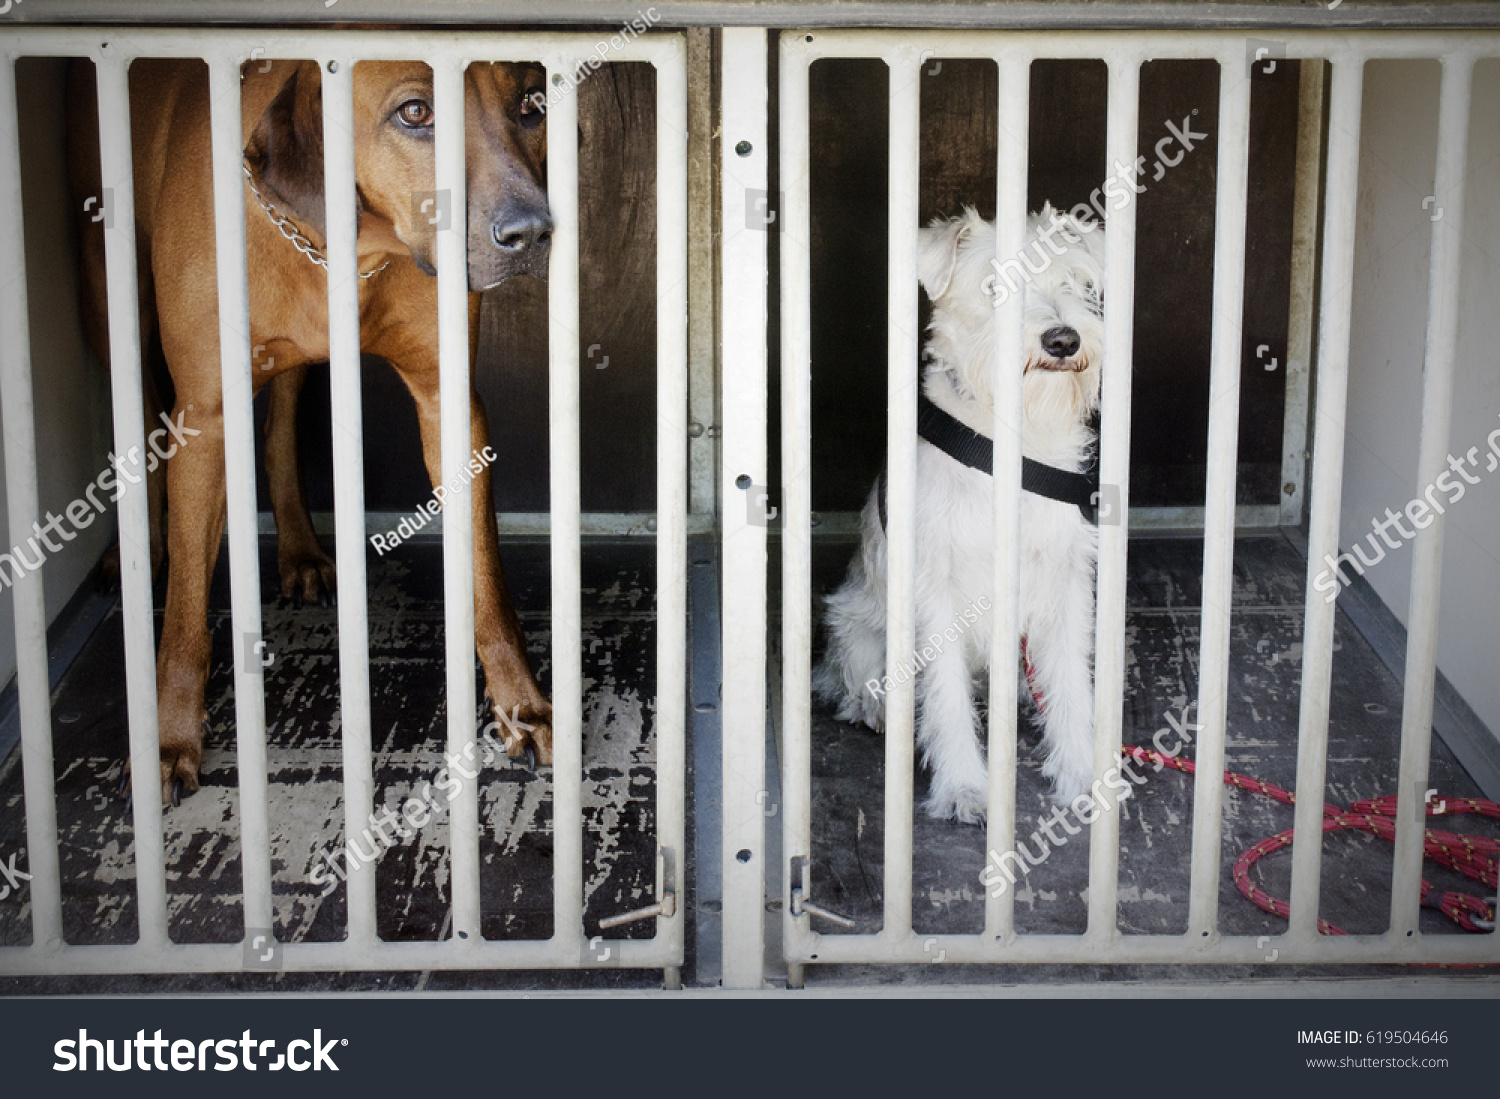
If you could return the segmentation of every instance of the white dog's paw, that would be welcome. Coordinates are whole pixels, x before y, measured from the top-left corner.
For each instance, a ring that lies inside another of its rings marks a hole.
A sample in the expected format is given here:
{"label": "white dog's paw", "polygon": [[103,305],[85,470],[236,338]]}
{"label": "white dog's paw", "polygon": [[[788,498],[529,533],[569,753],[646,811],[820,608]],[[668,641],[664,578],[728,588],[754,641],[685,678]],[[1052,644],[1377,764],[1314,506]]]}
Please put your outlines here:
{"label": "white dog's paw", "polygon": [[879,702],[872,700],[861,700],[857,713],[858,721],[879,734],[884,732],[884,706]]}
{"label": "white dog's paw", "polygon": [[1052,788],[1051,793],[1052,800],[1059,805],[1065,805],[1090,792],[1094,778],[1091,766],[1080,760],[1054,767],[1054,760],[1049,760],[1043,769],[1044,776],[1050,779]]}
{"label": "white dog's paw", "polygon": [[948,795],[933,794],[926,802],[925,809],[929,816],[941,820],[955,819],[962,824],[985,824],[987,813],[987,792],[982,788],[964,787]]}
{"label": "white dog's paw", "polygon": [[878,733],[884,733],[884,708],[877,702],[852,698],[845,696],[833,714],[837,720],[844,723],[863,725]]}

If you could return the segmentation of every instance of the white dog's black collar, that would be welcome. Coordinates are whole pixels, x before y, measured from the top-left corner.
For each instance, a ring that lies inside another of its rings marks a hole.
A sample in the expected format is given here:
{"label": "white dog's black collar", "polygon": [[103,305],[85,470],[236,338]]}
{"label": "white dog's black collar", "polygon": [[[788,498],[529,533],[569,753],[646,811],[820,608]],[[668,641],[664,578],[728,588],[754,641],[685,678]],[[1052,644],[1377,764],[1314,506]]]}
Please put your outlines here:
{"label": "white dog's black collar", "polygon": [[[969,427],[938,406],[923,394],[919,394],[917,435],[961,463],[989,475],[993,474],[993,450],[992,441]],[[1022,463],[1022,489],[1037,495],[1078,506],[1086,522],[1097,524],[1094,511],[1098,498],[1098,467],[1080,473],[1063,470],[1023,456]],[[887,493],[886,474],[883,469],[880,477],[878,505],[882,528],[887,527]]]}

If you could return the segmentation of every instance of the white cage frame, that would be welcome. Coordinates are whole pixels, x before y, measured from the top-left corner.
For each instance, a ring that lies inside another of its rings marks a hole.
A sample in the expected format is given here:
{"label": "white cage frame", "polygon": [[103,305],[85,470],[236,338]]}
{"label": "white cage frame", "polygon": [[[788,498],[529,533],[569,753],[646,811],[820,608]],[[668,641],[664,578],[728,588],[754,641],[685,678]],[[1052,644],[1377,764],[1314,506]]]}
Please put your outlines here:
{"label": "white cage frame", "polygon": [[[106,236],[114,431],[121,454],[144,446],[127,68],[138,57],[202,58],[209,67],[222,357],[232,614],[236,637],[261,634],[239,87],[241,64],[254,60],[317,60],[323,83],[337,566],[347,597],[338,604],[346,834],[357,835],[373,799],[352,115],[352,69],[359,61],[420,59],[433,67],[436,113],[436,186],[464,208],[463,125],[463,71],[471,61],[541,61],[550,73],[574,72],[597,38],[585,34],[107,29],[17,27],[0,43],[0,253],[24,262],[14,63],[25,56],[86,57],[97,66],[103,176],[115,189],[115,219]],[[549,290],[552,622],[555,774],[578,778],[554,784],[554,935],[548,940],[486,941],[480,923],[477,778],[466,778],[451,804],[452,936],[442,941],[386,942],[377,933],[373,866],[350,871],[347,938],[340,942],[283,944],[282,968],[288,971],[628,967],[663,968],[672,982],[682,962],[685,936],[667,866],[681,867],[684,852],[688,483],[686,46],[681,33],[631,38],[612,58],[651,63],[657,75],[657,561],[658,904],[654,938],[610,941],[611,950],[590,950],[583,927],[578,294],[577,96],[559,96],[550,106],[549,187],[554,224]],[[0,975],[237,971],[243,968],[242,944],[178,944],[169,940],[160,794],[138,788],[133,810],[140,937],[134,945],[80,946],[63,942],[43,596],[38,572],[15,582],[15,619],[32,916],[32,944],[0,949]],[[132,771],[157,772],[155,650],[145,495],[143,485],[128,485],[119,503]],[[263,673],[253,660],[235,669],[245,929],[272,928]],[[28,529],[39,516],[25,278],[0,300],[0,382],[10,529]],[[461,469],[470,449],[466,242],[461,231],[437,233],[442,454],[445,479]],[[472,516],[461,507],[442,526],[449,752],[474,744]]]}
{"label": "white cage frame", "polygon": [[[941,938],[950,962],[1157,963],[1500,963],[1494,935],[1424,936],[1417,929],[1443,541],[1441,517],[1415,541],[1390,929],[1384,935],[1325,937],[1317,932],[1320,843],[1294,848],[1290,925],[1270,941],[1221,934],[1217,922],[1244,249],[1250,65],[1244,33],[1233,31],[806,30],[780,33],[783,606],[780,667],[767,661],[766,526],[742,506],[744,486],[766,484],[767,236],[744,227],[747,191],[767,189],[768,31],[760,26],[723,29],[719,287],[723,442],[717,478],[722,552],[722,840],[724,986],[758,988],[765,978],[766,882],[782,881],[779,931],[792,984],[801,984],[805,965],[928,962],[933,944],[912,932],[913,695],[909,683],[889,693],[884,927],[877,935],[820,935],[802,904],[813,899],[785,870],[810,854],[809,65],[825,56],[882,58],[890,67],[890,637],[912,638],[915,391],[907,376],[916,358],[917,70],[924,56],[989,58],[999,66],[998,257],[1018,252],[1025,231],[1025,137],[1029,62],[1044,56],[1101,59],[1109,66],[1108,159],[1135,160],[1139,68],[1146,59],[1210,58],[1221,68],[1206,539],[1189,930],[1183,935],[1121,935],[1116,920],[1119,818],[1107,811],[1092,826],[1089,922],[1084,935],[1017,935],[1011,895],[989,898],[982,933]],[[433,65],[439,119],[461,118],[463,66],[471,60],[541,60],[551,71],[571,70],[590,48],[590,34],[14,27],[0,41],[0,255],[23,257],[14,63],[20,56],[87,56],[97,65],[105,178],[116,181],[116,221],[107,241],[115,440],[143,446],[126,66],[140,56],[205,59],[216,95],[213,123],[234,629],[258,636],[256,517],[238,112],[233,109],[242,61],[315,58],[324,70],[336,493],[341,583],[364,594],[361,430],[350,118],[352,66],[360,60],[421,58]],[[1372,59],[1437,59],[1442,67],[1436,182],[1447,215],[1433,225],[1419,479],[1444,468],[1457,334],[1457,295],[1471,78],[1476,60],[1500,57],[1500,31],[1276,31],[1261,21],[1253,33],[1283,43],[1287,59],[1326,59],[1331,81],[1319,309],[1317,401],[1310,480],[1309,561],[1337,552],[1363,65]],[[684,36],[661,32],[628,42],[617,58],[656,66],[658,84],[658,614],[659,845],[681,866],[685,840],[688,458],[687,66]],[[40,578],[28,575],[14,589],[29,869],[32,874],[32,945],[0,948],[0,974],[227,972],[242,969],[242,946],[170,942],[157,798],[138,792],[134,812],[141,939],[131,946],[74,946],[63,943],[46,647]],[[581,804],[577,784],[559,784],[552,940],[488,943],[479,934],[477,793],[472,779],[453,805],[454,937],[441,942],[383,943],[376,933],[373,871],[350,873],[348,939],[284,945],[285,970],[571,968],[603,963],[584,948],[581,893]],[[562,97],[553,110],[548,179],[556,224],[549,292],[554,685],[558,773],[580,774],[577,149],[575,98]],[[147,773],[156,765],[155,677],[144,490],[128,487],[119,503],[133,768]],[[1101,474],[1127,505],[1134,205],[1110,218]],[[25,279],[0,299],[0,380],[10,529],[27,529],[39,517]],[[246,929],[271,926],[262,675],[254,667],[236,669]],[[1096,772],[1118,755],[1124,670],[1126,526],[1103,528],[1099,553]],[[1015,837],[1015,598],[993,614],[988,849],[1007,850]],[[450,751],[473,740],[471,533],[468,515],[443,525]],[[468,452],[465,262],[462,235],[439,237],[442,436],[446,467]],[[363,598],[339,605],[347,828],[372,800],[367,621]],[[1334,606],[1308,595],[1297,788],[1322,789],[1326,763]],[[657,917],[656,937],[620,942],[613,964],[667,969],[669,982],[684,957],[683,915]],[[463,143],[440,121],[436,186],[463,196]],[[996,448],[997,515],[1016,516],[1019,448]],[[996,591],[1013,593],[1018,582],[1014,522],[997,525]],[[766,766],[766,682],[779,671],[780,767]],[[1019,385],[999,386],[995,436],[1018,438]],[[1020,346],[1020,317],[1015,307],[997,312],[1002,348]],[[1321,798],[1296,808],[1296,829],[1320,835]],[[780,835],[768,834],[780,777]]]}

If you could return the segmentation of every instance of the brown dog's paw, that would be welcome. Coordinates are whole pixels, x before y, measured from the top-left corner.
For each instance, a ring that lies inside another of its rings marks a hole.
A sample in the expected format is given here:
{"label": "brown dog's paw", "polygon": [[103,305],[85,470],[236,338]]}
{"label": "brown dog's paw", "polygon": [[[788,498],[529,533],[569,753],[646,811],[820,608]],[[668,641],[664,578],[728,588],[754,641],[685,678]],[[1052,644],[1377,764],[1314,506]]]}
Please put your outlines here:
{"label": "brown dog's paw", "polygon": [[163,805],[179,806],[182,797],[198,791],[200,787],[199,768],[202,753],[200,748],[192,752],[183,752],[169,759],[165,747],[161,765]]}
{"label": "brown dog's paw", "polygon": [[552,740],[552,715],[550,702],[543,699],[527,704],[515,704],[505,709],[498,703],[492,703],[493,719],[492,728],[503,744],[506,754],[509,758],[518,759],[530,753],[538,765],[549,766],[553,763]]}
{"label": "brown dog's paw", "polygon": [[336,604],[336,569],[334,561],[319,548],[306,550],[293,550],[280,555],[278,560],[281,584],[281,596],[299,607],[305,603],[324,605]]}
{"label": "brown dog's paw", "polygon": [[[200,787],[199,772],[203,751],[201,743],[173,748],[163,743],[160,750],[161,805],[175,807],[180,805],[182,797],[197,791]],[[133,785],[130,759],[126,757],[117,793],[127,798],[127,806],[133,799]]]}

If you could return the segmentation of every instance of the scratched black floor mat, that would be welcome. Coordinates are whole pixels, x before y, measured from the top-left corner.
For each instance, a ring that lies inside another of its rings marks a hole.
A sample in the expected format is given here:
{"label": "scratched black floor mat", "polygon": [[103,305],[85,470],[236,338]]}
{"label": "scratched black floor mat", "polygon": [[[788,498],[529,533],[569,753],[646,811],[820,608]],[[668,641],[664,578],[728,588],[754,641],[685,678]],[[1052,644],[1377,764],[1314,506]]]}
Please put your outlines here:
{"label": "scratched black floor mat", "polygon": [[[446,722],[440,546],[410,543],[382,557],[370,553],[370,663],[374,793],[371,828],[352,838],[355,851],[376,856],[378,931],[387,940],[438,939],[450,935],[447,789],[443,779]],[[598,918],[649,903],[655,882],[654,549],[650,544],[590,543],[583,548],[584,865],[585,927],[594,934]],[[292,607],[275,600],[275,550],[267,544],[261,553],[272,876],[277,936],[285,941],[336,941],[345,935],[344,832],[337,612],[333,607]],[[128,741],[120,611],[114,608],[54,690],[55,767],[65,933],[71,944],[130,942],[137,934],[132,827],[124,801],[113,794]],[[207,701],[210,725],[200,791],[164,815],[170,931],[175,942],[239,942],[243,935],[234,697],[231,660],[236,652],[222,555],[209,616],[215,646]],[[484,936],[497,939],[546,938],[552,934],[552,772],[498,756],[479,774],[480,872]],[[548,546],[510,543],[501,550],[543,690],[550,682]],[[0,852],[26,846],[20,768],[11,765],[0,780]],[[381,815],[430,787],[434,815],[403,838]],[[30,903],[0,905],[0,944],[30,941]],[[650,921],[611,932],[610,938],[652,934]],[[476,698],[484,698],[476,661]]]}
{"label": "scratched black floor mat", "polygon": [[[1291,790],[1295,785],[1305,564],[1283,537],[1243,537],[1236,542],[1228,715],[1228,767]],[[856,919],[855,933],[878,932],[882,921],[884,738],[863,727],[838,723],[820,706],[814,712],[812,771],[812,896],[824,906]],[[1183,720],[1184,708],[1198,696],[1201,542],[1189,539],[1133,540],[1129,560],[1124,742],[1149,745],[1155,733]],[[1181,934],[1187,929],[1192,813],[1192,776],[1148,768],[1122,811],[1118,922],[1124,934]],[[1338,805],[1395,791],[1402,685],[1340,612],[1336,635],[1326,801]],[[1016,925],[1020,933],[1080,934],[1087,926],[1089,829],[1052,822],[1050,839],[1039,821],[1053,814],[1030,713],[1021,715],[1016,839],[1041,860],[1014,873]],[[929,819],[921,810],[929,775],[917,767],[912,923],[919,934],[975,934],[982,930],[987,855],[983,827]],[[1392,845],[1369,835],[1342,831],[1325,840],[1321,916],[1353,933],[1382,933],[1388,926]],[[1239,853],[1294,824],[1292,808],[1232,787],[1224,791],[1219,927],[1224,934],[1271,935],[1284,932],[1287,922],[1248,903],[1235,886],[1230,872]],[[1452,796],[1481,796],[1478,788],[1435,736],[1429,785]],[[1271,855],[1251,869],[1252,876],[1269,894],[1286,899],[1290,891],[1290,850]],[[815,556],[815,582],[823,592],[838,584],[853,547],[827,545]],[[1425,876],[1443,888],[1481,895],[1488,891],[1428,862]],[[1493,836],[1493,823],[1474,817],[1445,817],[1441,828]],[[1423,933],[1463,933],[1445,917],[1424,908]],[[833,923],[819,923],[822,934],[842,933]],[[1172,747],[1179,738],[1166,732],[1162,744]]]}

